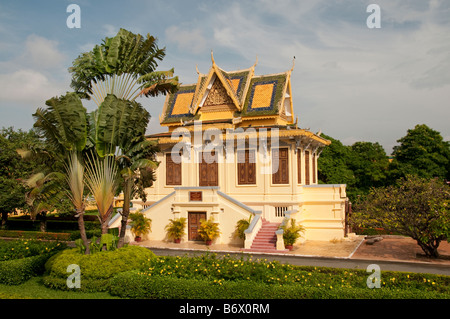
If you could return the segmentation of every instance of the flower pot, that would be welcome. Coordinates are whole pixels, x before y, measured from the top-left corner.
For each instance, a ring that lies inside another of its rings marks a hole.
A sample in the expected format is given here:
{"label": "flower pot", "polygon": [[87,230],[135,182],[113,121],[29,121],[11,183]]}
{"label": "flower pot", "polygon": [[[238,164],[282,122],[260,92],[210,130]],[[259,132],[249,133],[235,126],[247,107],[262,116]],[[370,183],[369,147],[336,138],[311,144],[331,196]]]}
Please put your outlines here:
{"label": "flower pot", "polygon": [[141,242],[141,240],[142,240],[140,236],[136,236],[135,239],[136,242]]}
{"label": "flower pot", "polygon": [[284,247],[290,251],[294,250],[293,249],[293,245],[284,245],[286,246]]}
{"label": "flower pot", "polygon": [[176,238],[175,240],[174,238],[174,243],[180,243],[181,241],[181,239],[180,238]]}
{"label": "flower pot", "polygon": [[212,244],[212,240],[207,240],[206,243],[206,245],[211,245]]}

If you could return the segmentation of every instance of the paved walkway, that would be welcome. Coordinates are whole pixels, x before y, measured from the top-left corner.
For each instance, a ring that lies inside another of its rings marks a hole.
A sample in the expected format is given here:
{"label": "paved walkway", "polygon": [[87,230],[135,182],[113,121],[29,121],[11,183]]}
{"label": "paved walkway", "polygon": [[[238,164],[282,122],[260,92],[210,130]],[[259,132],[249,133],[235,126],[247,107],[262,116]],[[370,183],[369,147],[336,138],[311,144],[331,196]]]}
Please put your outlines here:
{"label": "paved walkway", "polygon": [[208,247],[202,242],[183,242],[179,244],[160,241],[143,241],[138,245],[150,248],[158,255],[192,255],[201,254],[207,251],[221,254],[250,255],[256,258],[262,258],[300,265],[366,269],[369,264],[377,263],[382,270],[405,271],[450,275],[450,244],[446,242],[441,243],[439,251],[443,258],[437,259],[430,259],[423,256],[422,251],[415,241],[410,238],[397,236],[387,236],[371,245],[367,245],[363,235],[337,242],[317,241],[307,241],[301,244],[297,244],[292,251],[285,251],[276,253],[242,252],[242,245],[224,245],[214,244]]}

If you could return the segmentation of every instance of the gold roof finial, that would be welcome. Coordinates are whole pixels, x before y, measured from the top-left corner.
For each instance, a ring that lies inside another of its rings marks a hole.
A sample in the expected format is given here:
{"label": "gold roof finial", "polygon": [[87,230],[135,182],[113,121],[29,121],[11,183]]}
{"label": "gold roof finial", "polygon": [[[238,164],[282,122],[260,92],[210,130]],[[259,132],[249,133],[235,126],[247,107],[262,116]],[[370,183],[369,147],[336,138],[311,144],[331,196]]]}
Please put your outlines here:
{"label": "gold roof finial", "polygon": [[211,50],[211,59],[214,66],[215,62],[213,55],[213,50]]}
{"label": "gold roof finial", "polygon": [[253,68],[255,68],[258,62],[258,57],[256,54],[256,60],[253,66]]}
{"label": "gold roof finial", "polygon": [[196,64],[196,71],[199,76],[200,73],[198,68],[198,64]]}
{"label": "gold roof finial", "polygon": [[294,55],[293,60],[293,64],[291,70],[290,68],[290,72],[292,72],[295,66],[295,59],[296,59]]}

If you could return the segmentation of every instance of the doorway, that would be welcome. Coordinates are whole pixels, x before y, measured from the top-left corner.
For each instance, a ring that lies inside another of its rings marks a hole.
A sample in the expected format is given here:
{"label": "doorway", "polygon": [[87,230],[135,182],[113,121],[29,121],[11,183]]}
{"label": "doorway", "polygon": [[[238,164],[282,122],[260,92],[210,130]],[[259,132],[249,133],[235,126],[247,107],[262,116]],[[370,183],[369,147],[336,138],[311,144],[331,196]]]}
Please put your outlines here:
{"label": "doorway", "polygon": [[202,220],[206,220],[206,212],[188,212],[188,240],[193,241],[200,241],[202,240],[198,233],[200,224]]}

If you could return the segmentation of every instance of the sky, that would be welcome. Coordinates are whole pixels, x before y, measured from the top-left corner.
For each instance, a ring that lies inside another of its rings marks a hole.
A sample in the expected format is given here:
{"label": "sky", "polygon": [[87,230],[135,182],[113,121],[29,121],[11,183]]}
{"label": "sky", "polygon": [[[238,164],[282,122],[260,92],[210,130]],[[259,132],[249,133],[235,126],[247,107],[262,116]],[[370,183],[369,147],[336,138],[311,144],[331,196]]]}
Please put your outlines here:
{"label": "sky", "polygon": [[[154,1],[134,0],[128,1],[84,0],[0,1],[0,127],[29,130],[34,124],[32,115],[38,107],[45,107],[45,100],[71,92],[69,68],[74,60],[83,52],[89,51],[106,37],[113,37],[121,27],[144,36],[148,33],[157,38],[159,47],[166,47],[166,55],[157,70],[175,69],[175,73],[183,84],[197,83],[196,65],[201,73],[207,73],[211,65],[211,50],[218,66],[227,71],[250,68],[258,58],[255,75],[285,72],[295,65],[291,80],[295,115],[301,128],[308,128],[313,132],[321,131],[347,145],[360,141],[379,142],[389,155],[397,141],[418,124],[425,124],[441,133],[445,140],[450,140],[450,0],[352,0],[280,1],[258,0],[246,1],[186,0]],[[137,99],[153,115],[146,132],[154,133],[168,130],[158,124],[165,97]],[[66,21],[73,11],[66,12],[71,3],[80,7],[80,28],[69,28]],[[367,10],[369,4],[377,4],[380,9],[378,21],[374,18],[375,11]],[[380,21],[379,28],[369,28],[368,22]],[[92,102],[86,102],[87,110],[93,109]]]}

